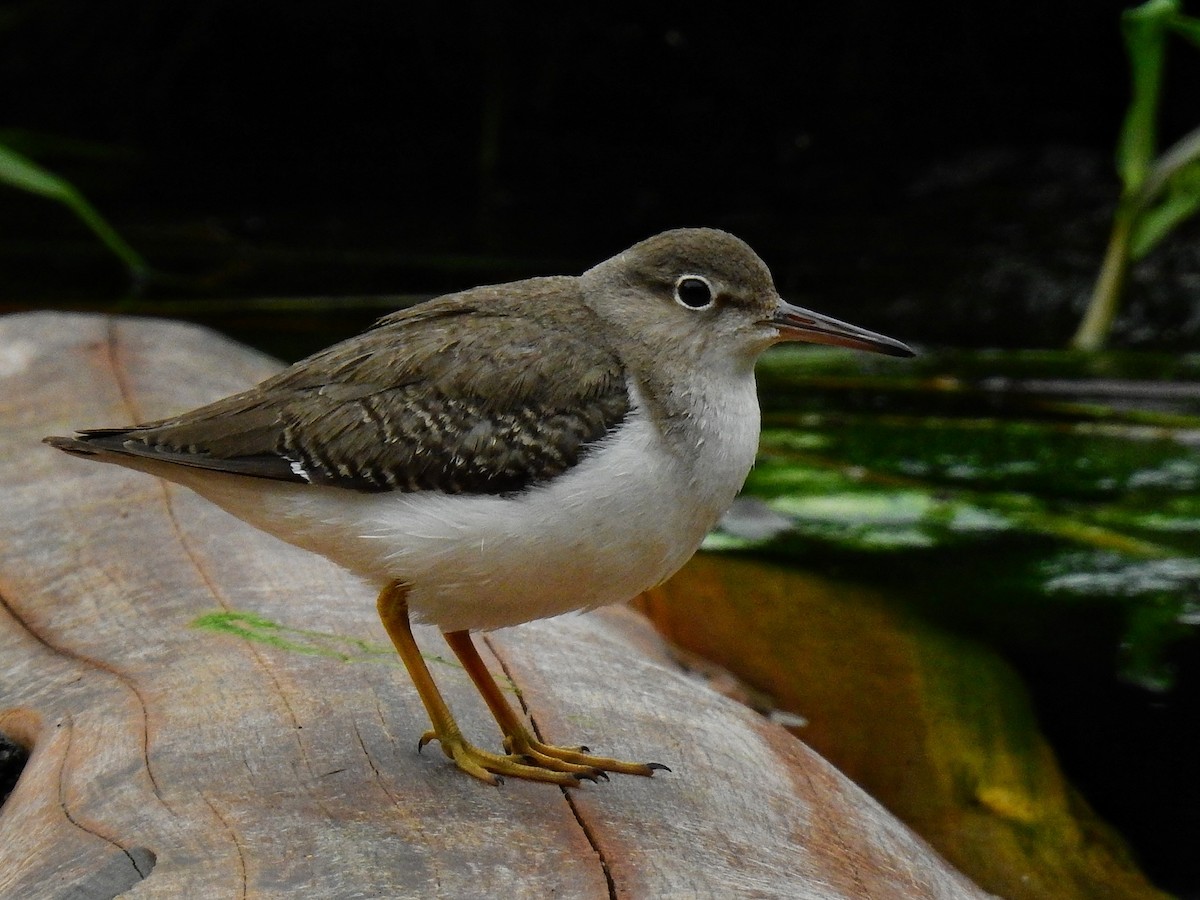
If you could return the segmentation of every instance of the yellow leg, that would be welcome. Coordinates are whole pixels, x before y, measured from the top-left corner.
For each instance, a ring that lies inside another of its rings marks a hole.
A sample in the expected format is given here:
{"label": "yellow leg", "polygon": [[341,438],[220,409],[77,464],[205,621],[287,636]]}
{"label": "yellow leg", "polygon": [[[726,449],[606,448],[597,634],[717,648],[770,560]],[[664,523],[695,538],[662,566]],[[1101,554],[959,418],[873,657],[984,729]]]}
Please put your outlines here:
{"label": "yellow leg", "polygon": [[606,778],[605,771],[650,776],[657,770],[667,770],[666,766],[656,763],[633,763],[589,754],[586,747],[571,748],[549,745],[537,740],[508,702],[485,665],[467,631],[457,631],[444,634],[446,641],[458,657],[480,692],[505,737],[504,746],[509,753],[531,766],[573,774],[580,778]]}
{"label": "yellow leg", "polygon": [[505,775],[571,786],[577,785],[582,777],[574,772],[551,769],[523,763],[513,756],[493,754],[479,749],[466,741],[426,666],[411,631],[407,601],[408,587],[395,581],[383,589],[377,601],[377,608],[382,621],[415,686],[431,720],[432,730],[421,736],[419,748],[433,740],[438,740],[444,752],[462,770],[481,780],[494,785],[501,783]]}

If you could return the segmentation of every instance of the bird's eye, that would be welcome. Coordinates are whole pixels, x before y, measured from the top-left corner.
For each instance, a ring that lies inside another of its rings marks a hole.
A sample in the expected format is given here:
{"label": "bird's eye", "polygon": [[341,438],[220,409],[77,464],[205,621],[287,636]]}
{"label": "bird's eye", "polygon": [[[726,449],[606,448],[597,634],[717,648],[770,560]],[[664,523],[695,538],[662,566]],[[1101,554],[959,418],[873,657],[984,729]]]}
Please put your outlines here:
{"label": "bird's eye", "polygon": [[677,281],[675,287],[675,299],[684,307],[694,310],[700,310],[710,307],[714,301],[714,291],[708,281],[700,276],[692,275],[683,275]]}

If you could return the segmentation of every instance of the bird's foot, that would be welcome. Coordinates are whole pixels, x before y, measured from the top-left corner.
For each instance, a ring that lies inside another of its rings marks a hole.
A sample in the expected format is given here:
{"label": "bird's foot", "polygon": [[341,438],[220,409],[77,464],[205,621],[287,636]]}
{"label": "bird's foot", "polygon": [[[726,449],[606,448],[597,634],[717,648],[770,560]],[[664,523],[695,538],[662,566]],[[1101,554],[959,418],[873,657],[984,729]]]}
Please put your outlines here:
{"label": "bird's foot", "polygon": [[592,755],[587,747],[565,747],[546,744],[536,739],[523,728],[506,736],[504,742],[505,750],[512,756],[521,759],[529,764],[550,769],[575,773],[590,772],[592,781],[601,778],[608,780],[606,772],[646,776],[652,776],[655,771],[672,771],[661,763],[638,763]]}
{"label": "bird's foot", "polygon": [[596,781],[605,776],[599,768],[553,760],[553,765],[546,765],[531,755],[495,754],[481,749],[469,743],[459,734],[448,734],[440,735],[433,731],[428,731],[419,739],[418,750],[436,739],[443,751],[461,770],[489,784],[500,785],[506,777],[522,778],[529,780],[552,783],[568,787],[578,786],[584,780]]}

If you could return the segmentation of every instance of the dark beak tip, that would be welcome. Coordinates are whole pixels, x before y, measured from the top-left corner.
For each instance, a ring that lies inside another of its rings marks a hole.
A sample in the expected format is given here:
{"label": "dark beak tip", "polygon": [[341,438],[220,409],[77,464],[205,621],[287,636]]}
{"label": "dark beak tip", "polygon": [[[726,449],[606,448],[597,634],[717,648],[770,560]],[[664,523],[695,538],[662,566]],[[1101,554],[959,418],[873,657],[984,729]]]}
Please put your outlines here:
{"label": "dark beak tip", "polygon": [[901,358],[912,358],[917,354],[904,343],[884,335],[817,313],[782,302],[772,321],[779,327],[782,339],[844,347]]}
{"label": "dark beak tip", "polygon": [[912,358],[918,355],[916,351],[904,344],[898,342],[898,346],[892,347],[880,348],[881,353],[898,358]]}

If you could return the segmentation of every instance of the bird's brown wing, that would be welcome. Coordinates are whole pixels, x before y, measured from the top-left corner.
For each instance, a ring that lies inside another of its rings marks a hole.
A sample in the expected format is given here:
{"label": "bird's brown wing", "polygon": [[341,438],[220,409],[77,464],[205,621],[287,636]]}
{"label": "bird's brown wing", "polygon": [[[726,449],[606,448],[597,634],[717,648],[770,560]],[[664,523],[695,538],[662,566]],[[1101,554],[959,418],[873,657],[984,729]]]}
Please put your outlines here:
{"label": "bird's brown wing", "polygon": [[615,354],[588,336],[595,331],[590,310],[564,294],[574,289],[571,279],[539,279],[514,285],[485,288],[447,297],[384,318],[372,329],[294,365],[251,390],[170,419],[128,428],[93,429],[47,441],[69,452],[117,454],[256,477],[341,487],[361,491],[422,491],[495,494],[518,491],[570,469],[602,438],[621,423],[631,408],[624,371]]}

